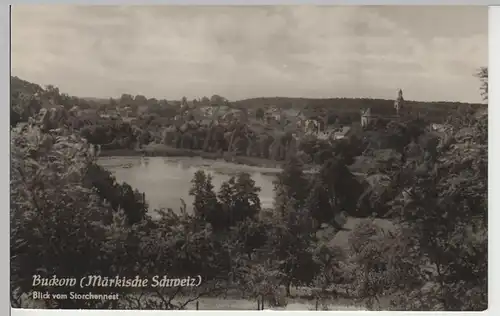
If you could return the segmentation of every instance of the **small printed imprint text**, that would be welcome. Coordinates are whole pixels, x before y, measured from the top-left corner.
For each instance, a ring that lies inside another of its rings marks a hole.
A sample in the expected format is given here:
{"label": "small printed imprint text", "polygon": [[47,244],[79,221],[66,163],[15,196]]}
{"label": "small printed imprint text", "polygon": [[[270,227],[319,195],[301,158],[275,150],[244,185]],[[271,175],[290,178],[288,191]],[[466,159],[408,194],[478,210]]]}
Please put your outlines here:
{"label": "small printed imprint text", "polygon": [[51,293],[47,292],[33,291],[32,294],[32,299],[37,300],[46,300],[50,299],[61,300],[68,300],[66,299],[75,300],[119,300],[119,294],[105,294],[83,293],[77,293],[73,292],[65,293]]}

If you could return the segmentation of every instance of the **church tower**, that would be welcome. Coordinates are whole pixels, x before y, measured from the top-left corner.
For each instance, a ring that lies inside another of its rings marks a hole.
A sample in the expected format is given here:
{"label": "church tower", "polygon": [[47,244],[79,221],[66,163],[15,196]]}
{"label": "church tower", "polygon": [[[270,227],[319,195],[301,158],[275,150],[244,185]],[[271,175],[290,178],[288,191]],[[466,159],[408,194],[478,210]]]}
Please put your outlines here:
{"label": "church tower", "polygon": [[394,103],[394,107],[396,111],[396,114],[399,116],[401,108],[402,110],[404,103],[404,101],[402,89],[399,89],[397,98]]}

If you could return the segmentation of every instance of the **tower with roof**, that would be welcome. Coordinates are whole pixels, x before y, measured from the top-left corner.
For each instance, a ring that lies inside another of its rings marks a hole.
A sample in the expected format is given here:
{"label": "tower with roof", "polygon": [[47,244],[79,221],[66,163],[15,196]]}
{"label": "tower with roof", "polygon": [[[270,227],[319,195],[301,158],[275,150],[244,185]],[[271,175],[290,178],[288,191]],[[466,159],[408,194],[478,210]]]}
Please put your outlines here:
{"label": "tower with roof", "polygon": [[394,107],[396,111],[396,115],[398,115],[399,117],[400,111],[403,108],[404,102],[403,94],[402,89],[399,89],[398,91],[398,95],[394,103]]}

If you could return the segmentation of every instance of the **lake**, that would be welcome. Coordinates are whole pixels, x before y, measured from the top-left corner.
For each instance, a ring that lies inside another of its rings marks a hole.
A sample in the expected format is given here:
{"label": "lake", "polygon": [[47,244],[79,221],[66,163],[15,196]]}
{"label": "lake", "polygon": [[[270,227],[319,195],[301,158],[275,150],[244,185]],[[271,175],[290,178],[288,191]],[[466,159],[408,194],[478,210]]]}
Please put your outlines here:
{"label": "lake", "polygon": [[262,208],[268,208],[272,207],[274,197],[273,186],[275,174],[281,170],[277,168],[265,168],[234,164],[223,161],[183,157],[103,157],[99,159],[99,164],[113,173],[118,182],[126,182],[139,191],[144,192],[150,209],[171,208],[177,211],[182,204],[181,199],[187,204],[188,211],[192,209],[192,197],[188,195],[193,177],[196,171],[203,170],[213,176],[213,184],[217,192],[223,182],[239,172],[247,172],[261,189],[260,196]]}

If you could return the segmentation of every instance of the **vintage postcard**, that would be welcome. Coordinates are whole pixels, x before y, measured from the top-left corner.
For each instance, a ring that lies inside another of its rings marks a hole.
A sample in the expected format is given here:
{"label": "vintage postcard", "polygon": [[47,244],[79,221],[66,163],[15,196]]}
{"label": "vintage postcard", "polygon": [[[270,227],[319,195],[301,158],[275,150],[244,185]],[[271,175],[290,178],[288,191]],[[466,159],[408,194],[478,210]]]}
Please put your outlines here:
{"label": "vintage postcard", "polygon": [[128,6],[17,5],[11,6],[11,137],[10,222],[11,302],[13,308],[65,309],[202,310],[338,310],[479,311],[487,309],[488,33],[488,7],[474,6]]}

